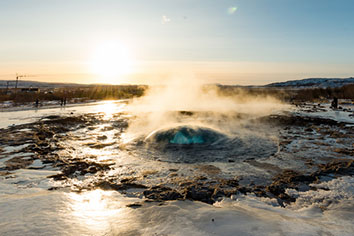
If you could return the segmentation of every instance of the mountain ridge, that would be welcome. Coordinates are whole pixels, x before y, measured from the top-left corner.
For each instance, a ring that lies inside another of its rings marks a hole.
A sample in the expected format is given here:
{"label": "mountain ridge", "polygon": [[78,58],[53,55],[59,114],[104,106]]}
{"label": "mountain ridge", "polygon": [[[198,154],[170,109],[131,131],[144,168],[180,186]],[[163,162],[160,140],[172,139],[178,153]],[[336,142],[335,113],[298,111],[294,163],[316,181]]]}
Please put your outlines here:
{"label": "mountain ridge", "polygon": [[348,84],[354,84],[354,80],[353,76],[348,78],[309,78],[298,80],[293,80],[282,82],[277,82],[264,85],[264,87],[268,87],[287,88],[328,88],[328,87],[332,88],[341,87]]}

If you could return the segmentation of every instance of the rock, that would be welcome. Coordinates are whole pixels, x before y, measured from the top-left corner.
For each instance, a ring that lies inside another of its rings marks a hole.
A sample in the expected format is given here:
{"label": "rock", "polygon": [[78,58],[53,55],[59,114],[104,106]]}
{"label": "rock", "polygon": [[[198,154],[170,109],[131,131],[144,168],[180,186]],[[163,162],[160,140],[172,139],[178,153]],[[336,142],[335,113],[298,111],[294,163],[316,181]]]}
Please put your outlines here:
{"label": "rock", "polygon": [[51,187],[47,189],[50,191],[57,190],[61,188],[62,187]]}
{"label": "rock", "polygon": [[114,145],[115,143],[116,142],[112,142],[110,143],[91,143],[85,144],[88,146],[92,148],[99,149],[105,148],[105,147]]}
{"label": "rock", "polygon": [[318,179],[314,176],[310,175],[304,175],[298,172],[291,170],[284,170],[282,173],[274,177],[273,180],[274,180],[272,184],[266,187],[266,191],[269,192],[280,199],[288,203],[290,202],[294,202],[296,198],[290,197],[287,193],[286,195],[285,190],[288,188],[293,188],[298,189],[299,185],[302,184],[309,184],[313,182]]}
{"label": "rock", "polygon": [[151,199],[159,201],[172,200],[182,200],[183,198],[183,197],[180,193],[175,190],[173,190],[170,188],[162,186],[156,186],[144,191],[143,193],[145,197]]}
{"label": "rock", "polygon": [[220,168],[217,167],[213,165],[199,165],[198,164],[197,169],[209,175],[216,175],[221,173],[221,172]]}
{"label": "rock", "polygon": [[142,204],[138,203],[134,203],[126,205],[126,207],[134,208],[134,209],[138,208],[142,206]]}
{"label": "rock", "polygon": [[0,171],[0,176],[5,176],[11,174],[11,172],[7,171]]}
{"label": "rock", "polygon": [[319,167],[320,169],[312,175],[315,176],[319,176],[331,174],[342,175],[350,175],[354,174],[354,160],[348,159],[338,159],[340,160],[335,160],[326,164],[320,164]]}
{"label": "rock", "polygon": [[215,190],[207,187],[191,186],[185,190],[185,198],[190,200],[194,200],[204,202],[209,204],[213,204],[215,201],[212,197],[214,193]]}
{"label": "rock", "polygon": [[99,136],[98,135],[97,140],[103,140],[107,139],[107,136],[105,135],[101,135],[103,136]]}
{"label": "rock", "polygon": [[33,162],[33,160],[31,159],[23,159],[26,157],[20,156],[16,157],[14,157],[9,160],[5,161],[5,170],[6,170],[10,171],[19,169],[24,168],[32,164]]}
{"label": "rock", "polygon": [[147,188],[146,186],[141,184],[135,183],[129,183],[117,184],[107,180],[105,180],[96,184],[96,188],[97,187],[104,190],[113,190],[120,191],[129,189],[134,188],[144,189]]}
{"label": "rock", "polygon": [[57,181],[66,180],[67,178],[67,176],[63,174],[56,174],[58,175],[53,175],[46,177],[48,178],[52,178]]}

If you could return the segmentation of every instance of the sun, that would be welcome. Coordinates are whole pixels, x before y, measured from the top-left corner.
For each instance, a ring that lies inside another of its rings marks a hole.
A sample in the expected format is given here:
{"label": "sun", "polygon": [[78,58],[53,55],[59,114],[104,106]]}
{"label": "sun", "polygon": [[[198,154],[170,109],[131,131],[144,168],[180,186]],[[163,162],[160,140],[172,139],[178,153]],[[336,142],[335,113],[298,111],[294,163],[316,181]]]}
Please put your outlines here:
{"label": "sun", "polygon": [[97,46],[93,53],[92,58],[90,65],[93,73],[99,76],[100,82],[107,83],[119,83],[122,76],[132,73],[133,61],[131,54],[129,50],[126,46],[121,43],[113,42],[106,42]]}

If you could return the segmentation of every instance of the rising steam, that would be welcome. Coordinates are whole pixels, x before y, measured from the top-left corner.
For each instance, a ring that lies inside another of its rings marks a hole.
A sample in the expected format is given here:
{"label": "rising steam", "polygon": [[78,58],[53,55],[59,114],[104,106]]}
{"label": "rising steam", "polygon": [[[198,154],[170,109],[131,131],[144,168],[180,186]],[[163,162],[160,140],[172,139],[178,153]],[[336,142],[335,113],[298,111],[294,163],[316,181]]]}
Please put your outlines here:
{"label": "rising steam", "polygon": [[[134,100],[128,107],[128,111],[135,117],[129,127],[128,133],[136,135],[147,135],[157,129],[165,128],[183,124],[184,125],[199,125],[225,131],[225,124],[232,126],[234,122],[241,121],[234,118],[235,114],[245,114],[251,116],[262,116],[284,109],[286,105],[282,104],[279,100],[268,96],[252,96],[244,92],[239,92],[233,96],[225,96],[219,95],[217,86],[203,85],[202,81],[195,76],[187,75],[182,75],[177,77],[173,77],[167,80],[160,86],[151,87],[143,97]],[[194,116],[186,117],[181,117],[180,112],[182,111],[192,112]],[[233,122],[228,121],[221,125],[226,117],[232,118]],[[200,118],[200,114],[204,115],[203,119]]]}

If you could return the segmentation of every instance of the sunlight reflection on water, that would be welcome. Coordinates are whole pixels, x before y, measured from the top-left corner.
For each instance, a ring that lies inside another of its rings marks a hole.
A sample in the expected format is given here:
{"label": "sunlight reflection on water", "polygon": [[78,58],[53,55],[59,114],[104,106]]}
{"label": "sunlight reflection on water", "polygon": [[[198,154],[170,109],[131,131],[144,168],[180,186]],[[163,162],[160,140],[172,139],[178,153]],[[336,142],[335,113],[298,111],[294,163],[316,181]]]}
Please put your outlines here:
{"label": "sunlight reflection on water", "polygon": [[73,221],[77,224],[81,226],[80,228],[85,228],[91,233],[97,232],[98,233],[106,232],[107,233],[112,231],[116,227],[113,225],[120,223],[121,228],[122,232],[124,225],[122,221],[129,219],[132,217],[130,209],[125,207],[127,203],[126,201],[116,198],[116,193],[109,191],[95,190],[81,193],[67,193],[68,200],[66,203],[66,209],[73,218],[69,217],[68,220]]}
{"label": "sunlight reflection on water", "polygon": [[103,119],[105,120],[112,119],[114,114],[117,113],[122,112],[126,104],[112,100],[107,100],[109,101],[105,101],[100,104],[96,106],[94,112],[101,113],[105,114],[104,115]]}

